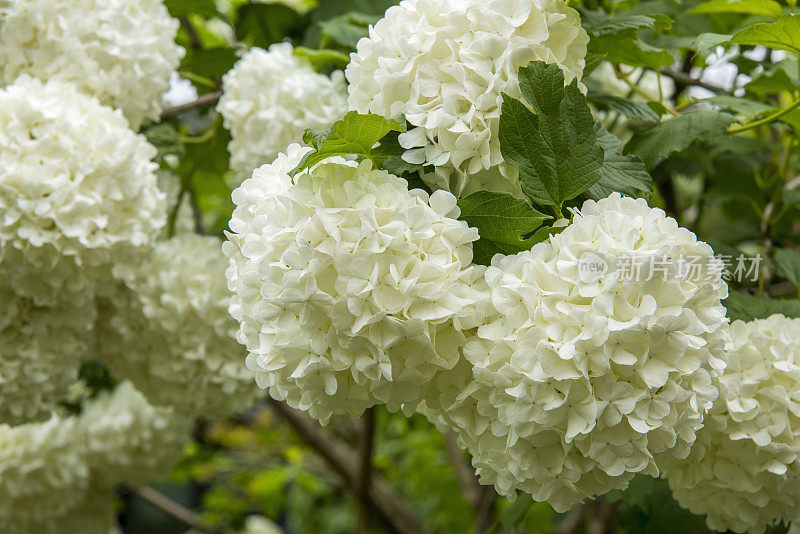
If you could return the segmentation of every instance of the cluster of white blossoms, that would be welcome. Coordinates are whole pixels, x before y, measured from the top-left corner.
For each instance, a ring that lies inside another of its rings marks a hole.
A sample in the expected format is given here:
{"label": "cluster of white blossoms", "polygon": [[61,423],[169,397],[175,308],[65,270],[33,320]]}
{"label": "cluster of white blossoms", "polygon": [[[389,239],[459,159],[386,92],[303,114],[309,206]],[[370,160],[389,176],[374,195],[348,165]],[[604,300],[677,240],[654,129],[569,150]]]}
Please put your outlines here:
{"label": "cluster of white blossoms", "polygon": [[134,128],[138,128],[144,119],[156,119],[162,108],[162,95],[168,90],[170,76],[178,66],[184,50],[174,42],[179,23],[169,15],[162,0],[73,0],[7,0],[0,12],[0,84],[10,84],[20,75],[26,74],[45,80],[59,80],[72,83],[83,93],[97,97],[101,103],[122,110]]}
{"label": "cluster of white blossoms", "polygon": [[[23,533],[76,532],[107,532],[112,522],[113,487],[121,483],[136,484],[148,478],[163,476],[165,468],[175,461],[189,432],[189,422],[173,415],[168,409],[150,407],[144,397],[127,383],[122,383],[112,392],[103,394],[87,402],[81,416],[54,416],[46,422],[25,424],[13,427],[0,424],[0,523],[6,531]],[[80,527],[73,530],[65,525]]]}
{"label": "cluster of white blossoms", "polygon": [[173,407],[181,413],[214,417],[241,411],[255,404],[259,391],[253,384],[252,374],[241,364],[245,353],[236,340],[237,323],[228,312],[229,295],[225,277],[228,261],[222,252],[220,240],[215,237],[185,233],[157,244],[145,261],[134,271],[124,274],[126,286],[120,287],[114,297],[102,303],[97,328],[97,357],[108,365],[115,375],[129,380],[155,404]]}
{"label": "cluster of white blossoms", "polygon": [[223,118],[225,127],[230,130],[232,139],[228,146],[231,156],[231,166],[242,179],[250,175],[255,168],[273,161],[289,144],[301,142],[305,129],[322,129],[344,116],[347,110],[347,99],[343,72],[335,71],[331,77],[316,73],[308,61],[295,55],[290,43],[279,43],[271,46],[268,51],[258,48],[251,48],[223,79],[224,93],[217,107]]}
{"label": "cluster of white blossoms", "polygon": [[[657,475],[656,459],[664,453],[685,457],[717,392],[712,380],[723,368],[725,310],[719,301],[727,295],[727,287],[720,276],[700,269],[680,275],[681,261],[693,257],[703,266],[714,258],[713,250],[658,209],[648,207],[647,202],[613,195],[598,202],[587,201],[566,230],[528,251],[511,256],[496,256],[485,274],[494,311],[467,343],[463,353],[473,368],[468,382],[440,413],[456,431],[473,456],[473,462],[483,483],[492,483],[500,494],[512,496],[520,489],[562,511],[585,499],[625,485],[638,472]],[[667,272],[630,278],[613,266],[616,261],[667,257]],[[586,276],[582,266],[599,259],[601,253],[610,267],[604,276]]]}
{"label": "cluster of white blossoms", "polygon": [[43,82],[27,77],[22,77],[0,92],[0,208],[4,215],[0,223],[0,267],[4,280],[22,294],[34,298],[37,304],[51,303],[70,298],[84,301],[91,300],[97,285],[108,279],[113,265],[134,263],[152,242],[166,222],[165,195],[158,190],[155,165],[151,160],[157,152],[143,137],[131,131],[121,114],[76,91],[72,85],[56,81]]}
{"label": "cluster of white blossoms", "polygon": [[[353,110],[394,118],[404,115],[411,127],[400,139],[408,162],[437,166],[437,172],[426,177],[432,185],[449,190],[458,195],[479,189],[487,183],[500,190],[515,190],[518,174],[503,163],[498,134],[502,93],[519,98],[518,69],[536,60],[557,64],[564,71],[566,83],[581,78],[589,35],[581,27],[579,14],[559,0],[405,0],[387,11],[385,17],[370,29],[369,38],[362,39],[346,71],[349,87],[349,107]],[[477,174],[479,184],[471,184]]]}
{"label": "cluster of white blossoms", "polygon": [[796,519],[798,515],[797,504],[800,500],[800,319],[789,319],[781,315],[774,315],[766,319],[747,322],[736,321],[731,325],[728,349],[728,366],[719,380],[720,397],[711,410],[688,457],[684,460],[664,463],[664,471],[676,500],[684,507],[695,513],[705,514],[708,527],[720,531],[760,533],[767,527]]}
{"label": "cluster of white blossoms", "polygon": [[463,335],[460,330],[469,326],[464,307],[474,299],[467,277],[478,268],[467,269],[473,259],[471,243],[479,237],[476,230],[455,219],[459,213],[454,196],[442,190],[430,196],[420,190],[409,191],[406,181],[372,167],[370,161],[357,164],[336,157],[290,179],[289,173],[309,150],[293,145],[272,164],[261,167],[232,194],[236,207],[230,225],[231,233],[224,249],[232,261],[227,274],[233,297],[230,312],[240,323],[239,340],[249,350],[247,361],[261,387],[268,388],[270,395],[325,422],[334,414],[357,415],[372,406],[383,402],[392,410],[419,402],[434,375],[451,368],[459,361]]}

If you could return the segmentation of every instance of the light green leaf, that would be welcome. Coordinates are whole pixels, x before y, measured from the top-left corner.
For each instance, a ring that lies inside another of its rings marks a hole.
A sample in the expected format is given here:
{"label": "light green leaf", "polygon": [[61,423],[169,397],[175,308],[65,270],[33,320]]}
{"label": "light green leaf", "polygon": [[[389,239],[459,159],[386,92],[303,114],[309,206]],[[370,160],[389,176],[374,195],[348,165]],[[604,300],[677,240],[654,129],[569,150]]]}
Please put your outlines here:
{"label": "light green leaf", "polygon": [[369,26],[375,24],[381,17],[364,13],[356,12],[349,12],[320,23],[321,30],[323,37],[331,40],[340,46],[355,50],[357,44],[360,39],[368,35]]}
{"label": "light green leaf", "polygon": [[778,273],[790,280],[800,290],[800,250],[786,249],[780,249],[775,252],[774,260]]}
{"label": "light green leaf", "polygon": [[648,168],[652,168],[662,159],[672,154],[686,149],[696,140],[713,143],[715,139],[723,135],[727,127],[733,122],[734,118],[730,114],[707,110],[702,110],[696,112],[684,114],[664,121],[656,126],[636,135],[626,146],[625,152],[639,155],[644,161]]}
{"label": "light green leaf", "polygon": [[515,198],[512,194],[479,190],[458,201],[461,212],[460,219],[466,221],[470,226],[478,229],[481,238],[474,246],[474,262],[488,266],[496,253],[511,254],[530,249],[538,241],[526,236],[536,231],[543,222],[553,218],[535,210],[524,200]]}
{"label": "light green leaf", "polygon": [[600,109],[607,109],[618,113],[630,119],[652,123],[658,123],[660,116],[651,109],[646,103],[603,93],[596,93],[589,91],[589,99]]}
{"label": "light green leaf", "polygon": [[583,73],[584,78],[598,67],[606,58],[606,54],[596,54],[588,51],[585,60],[586,64],[584,68]]}
{"label": "light green leaf", "polygon": [[325,49],[314,49],[301,46],[294,49],[295,55],[306,59],[317,71],[326,67],[333,67],[339,69],[344,69],[350,61],[349,55],[343,53],[335,50]]}
{"label": "light green leaf", "polygon": [[781,16],[775,23],[758,23],[743,29],[734,36],[731,42],[741,44],[758,46],[759,45],[781,50],[785,50],[800,54],[800,15],[788,14]]}
{"label": "light green leaf", "polygon": [[309,155],[294,172],[310,168],[326,158],[337,156],[354,155],[364,159],[371,159],[378,168],[387,156],[379,156],[373,153],[374,146],[390,132],[399,132],[404,130],[401,124],[394,120],[389,120],[374,114],[360,114],[352,110],[343,119],[335,123],[329,130],[305,133],[304,140],[316,148],[316,152]]}
{"label": "light green leaf", "polygon": [[727,309],[727,315],[730,319],[735,320],[751,321],[755,319],[766,318],[774,314],[782,314],[787,317],[794,318],[800,317],[800,300],[796,299],[772,299],[749,295],[738,292],[732,292],[729,296],[723,303]]}
{"label": "light green leaf", "polygon": [[625,30],[618,33],[604,35],[591,39],[588,50],[595,54],[606,54],[606,59],[616,64],[623,64],[636,67],[646,67],[657,70],[674,62],[673,56],[666,50],[649,45],[640,40],[636,34],[637,30]]}
{"label": "light green leaf", "polygon": [[576,197],[600,179],[602,175],[603,150],[597,142],[592,114],[584,96],[577,87],[576,81],[565,87],[563,73],[558,66],[538,61],[520,69],[520,90],[534,112],[527,108],[522,102],[505,95],[501,111],[499,134],[502,154],[506,161],[519,167],[522,191],[538,204],[561,206],[564,201]]}
{"label": "light green leaf", "polygon": [[742,97],[736,97],[729,95],[718,95],[711,98],[705,100],[705,101],[745,117],[751,117],[776,108],[768,104]]}
{"label": "light green leaf", "polygon": [[608,197],[612,192],[619,192],[630,197],[649,197],[653,189],[653,180],[643,162],[638,156],[620,154],[621,142],[617,137],[609,132],[599,123],[594,123],[597,134],[597,140],[604,151],[604,159],[602,169],[602,178],[586,192],[589,197],[597,200]]}
{"label": "light green leaf", "polygon": [[710,49],[715,48],[720,45],[727,43],[731,40],[732,35],[728,34],[708,33],[703,33],[697,36],[690,47],[691,48],[701,54],[702,54]]}
{"label": "light green leaf", "polygon": [[598,21],[585,25],[585,29],[596,37],[605,35],[618,33],[625,30],[632,29],[653,28],[655,22],[654,18],[644,15],[629,14],[629,13],[610,16],[603,14],[603,16],[597,17]]}
{"label": "light green leaf", "polygon": [[743,14],[761,15],[776,18],[782,14],[782,9],[779,3],[773,0],[708,0],[700,3],[689,11],[690,14],[738,13]]}

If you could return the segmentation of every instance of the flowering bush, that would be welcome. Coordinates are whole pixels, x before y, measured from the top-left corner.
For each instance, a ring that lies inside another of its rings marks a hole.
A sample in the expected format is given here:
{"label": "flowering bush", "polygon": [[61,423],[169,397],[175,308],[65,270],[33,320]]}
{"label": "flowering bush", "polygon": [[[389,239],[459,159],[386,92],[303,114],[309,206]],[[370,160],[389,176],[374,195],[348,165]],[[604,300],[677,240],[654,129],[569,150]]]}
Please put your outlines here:
{"label": "flowering bush", "polygon": [[0,530],[24,534],[182,531],[175,521],[197,532],[503,532],[780,532],[797,530],[800,468],[797,348],[800,344],[800,82],[797,2],[768,0],[641,2],[534,0],[143,0],[0,0]]}

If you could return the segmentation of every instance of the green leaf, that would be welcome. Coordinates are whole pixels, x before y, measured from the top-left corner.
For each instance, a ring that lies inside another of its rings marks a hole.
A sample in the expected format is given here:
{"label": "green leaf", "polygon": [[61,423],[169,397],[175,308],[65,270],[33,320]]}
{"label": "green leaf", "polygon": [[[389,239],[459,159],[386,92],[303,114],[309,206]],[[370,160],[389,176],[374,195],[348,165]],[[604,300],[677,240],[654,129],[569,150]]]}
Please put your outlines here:
{"label": "green leaf", "polygon": [[314,68],[318,70],[328,67],[332,67],[338,69],[344,69],[350,61],[349,55],[343,53],[335,50],[325,49],[314,49],[300,46],[294,49],[294,54],[309,61]]}
{"label": "green leaf", "polygon": [[604,54],[609,61],[616,64],[623,64],[636,67],[646,67],[657,70],[674,62],[673,56],[666,50],[649,45],[639,39],[635,30],[630,29],[613,34],[608,34],[592,39],[589,44],[589,51],[595,54]]}
{"label": "green leaf", "polygon": [[251,4],[247,3],[240,6],[237,11],[236,22],[234,26],[236,38],[252,46],[267,48],[272,44],[284,41],[287,37],[294,38],[301,38],[305,25],[304,18],[296,11],[286,6],[278,4]]}
{"label": "green leaf", "polygon": [[598,67],[606,58],[606,54],[599,54],[588,52],[585,59],[585,66],[583,72],[584,78]]}
{"label": "green leaf", "polygon": [[776,18],[782,14],[782,9],[779,3],[773,0],[707,0],[697,5],[688,12],[692,14],[738,13],[743,14],[761,15]]}
{"label": "green leaf", "polygon": [[707,110],[702,110],[691,113],[687,113],[664,121],[658,125],[635,136],[626,146],[625,152],[639,155],[644,161],[648,168],[653,168],[662,158],[666,158],[673,153],[685,150],[696,140],[712,143],[725,133],[726,128],[733,122],[734,118],[730,114]]}
{"label": "green leaf", "polygon": [[720,45],[727,43],[731,40],[732,35],[707,32],[697,36],[693,42],[690,48],[702,54],[710,49],[715,48]]}
{"label": "green leaf", "polygon": [[168,122],[163,122],[147,128],[143,131],[149,143],[157,149],[159,159],[163,159],[164,156],[173,155],[183,157],[185,153],[184,145],[181,141],[181,134]]}
{"label": "green leaf", "polygon": [[787,317],[794,318],[800,317],[800,300],[796,299],[772,299],[749,295],[739,292],[732,292],[729,296],[723,303],[727,309],[727,315],[730,319],[735,320],[751,321],[755,319],[766,318],[774,314],[782,314]]}
{"label": "green leaf", "polygon": [[590,100],[600,109],[607,109],[618,113],[630,119],[651,123],[655,123],[659,122],[660,116],[651,109],[646,103],[603,93],[595,93],[590,91],[589,96]]}
{"label": "green leaf", "polygon": [[234,65],[238,59],[234,49],[227,47],[216,47],[197,50],[191,50],[182,61],[181,70],[207,78],[211,78],[220,77],[229,71]]}
{"label": "green leaf", "polygon": [[758,23],[743,29],[732,38],[732,43],[757,46],[759,45],[775,49],[785,50],[800,54],[800,15],[787,14],[782,16],[774,23]]}
{"label": "green leaf", "polygon": [[718,95],[711,98],[705,100],[705,101],[740,115],[747,117],[752,117],[775,108],[769,104],[741,97],[736,97],[729,95]]}
{"label": "green leaf", "polygon": [[643,162],[638,156],[620,154],[621,144],[619,139],[608,131],[599,123],[594,123],[597,134],[597,140],[604,151],[604,159],[602,169],[602,178],[586,192],[589,197],[597,200],[608,197],[612,192],[619,192],[630,197],[649,197],[653,189],[653,180]]}
{"label": "green leaf", "polygon": [[505,160],[519,167],[522,191],[538,204],[561,206],[565,201],[575,197],[590,187],[602,177],[603,150],[597,142],[592,115],[586,99],[577,87],[576,81],[565,87],[563,73],[558,66],[538,61],[520,69],[519,75],[521,92],[534,111],[529,110],[523,103],[506,95],[502,105],[499,132],[501,151]]}
{"label": "green leaf", "polygon": [[533,504],[533,502],[529,496],[524,494],[519,496],[515,502],[505,508],[500,515],[500,524],[505,529],[509,529],[518,524],[528,510]]}
{"label": "green leaf", "polygon": [[586,24],[585,29],[596,37],[611,34],[615,34],[625,30],[631,29],[654,28],[655,19],[649,16],[626,13],[612,16],[605,15],[598,18],[597,22]]}
{"label": "green leaf", "polygon": [[349,12],[320,23],[321,32],[324,38],[328,38],[344,48],[355,50],[357,44],[360,39],[368,35],[369,26],[374,24],[382,17],[374,15],[358,12]]}
{"label": "green leaf", "polygon": [[779,274],[791,281],[800,290],[800,250],[788,249],[780,249],[776,251],[774,258],[776,268]]}
{"label": "green leaf", "polygon": [[543,222],[553,218],[535,210],[524,200],[515,197],[510,193],[503,193],[480,190],[460,199],[458,203],[461,210],[460,218],[479,231],[480,239],[474,246],[474,261],[487,266],[495,254],[512,254],[529,249],[538,241],[525,237],[537,230]]}
{"label": "green leaf", "polygon": [[370,159],[379,167],[388,156],[379,152],[373,152],[373,147],[390,132],[403,132],[403,126],[395,120],[389,120],[374,114],[359,114],[352,110],[341,120],[335,123],[329,130],[318,132],[307,132],[303,139],[316,148],[316,152],[309,155],[295,171],[299,171],[313,166],[327,158],[337,156],[354,155],[366,159]]}
{"label": "green leaf", "polygon": [[195,14],[210,18],[219,15],[214,0],[165,0],[164,3],[172,17],[180,17]]}

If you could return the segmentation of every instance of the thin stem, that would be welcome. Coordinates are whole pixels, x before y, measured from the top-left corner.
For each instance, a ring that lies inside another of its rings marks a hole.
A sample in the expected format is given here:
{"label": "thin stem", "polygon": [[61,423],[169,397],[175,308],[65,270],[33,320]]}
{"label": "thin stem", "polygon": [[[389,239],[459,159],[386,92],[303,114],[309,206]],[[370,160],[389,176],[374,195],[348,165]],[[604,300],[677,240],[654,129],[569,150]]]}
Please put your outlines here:
{"label": "thin stem", "polygon": [[761,119],[751,122],[729,127],[727,130],[728,133],[738,133],[762,126],[768,124],[789,113],[799,106],[800,106],[800,97],[786,107],[771,114]]}
{"label": "thin stem", "polygon": [[729,92],[725,88],[694,78],[685,73],[666,68],[662,68],[659,72],[664,75],[685,86],[693,86],[700,87],[717,94]]}
{"label": "thin stem", "polygon": [[366,410],[361,418],[362,432],[361,430],[359,449],[359,465],[358,478],[356,482],[357,499],[359,504],[358,513],[358,521],[356,533],[366,533],[369,521],[371,504],[369,498],[369,491],[371,483],[372,469],[372,457],[376,422],[375,421],[375,407]]}
{"label": "thin stem", "polygon": [[126,488],[129,492],[148,504],[197,531],[204,534],[234,534],[233,530],[222,527],[212,527],[203,522],[201,518],[195,513],[150,487],[145,486],[138,488]]}
{"label": "thin stem", "polygon": [[627,74],[622,71],[619,65],[615,65],[615,70],[617,77],[625,83],[635,92],[644,98],[648,101],[656,101],[663,106],[670,113],[674,115],[678,115],[678,112],[673,108],[665,104],[662,100],[658,100],[644,91],[636,84],[629,79]]}
{"label": "thin stem", "polygon": [[198,34],[188,17],[182,15],[179,19],[181,26],[187,33],[189,37],[192,49],[199,50],[203,48],[203,46]]}
{"label": "thin stem", "polygon": [[203,95],[194,101],[178,106],[165,109],[161,115],[161,120],[163,121],[169,118],[174,117],[195,109],[216,105],[222,96],[223,92],[220,90]]}

